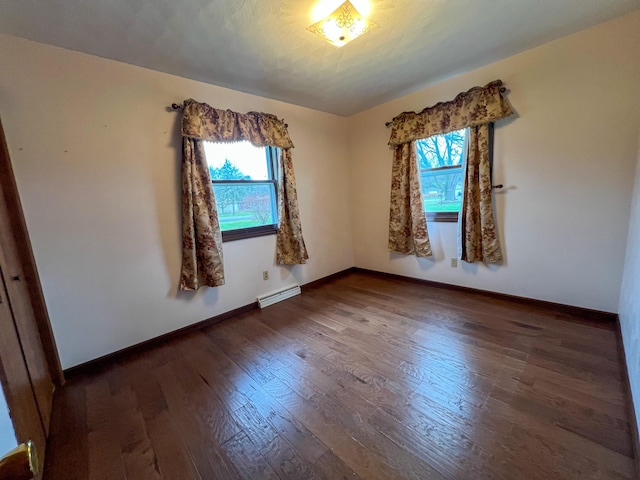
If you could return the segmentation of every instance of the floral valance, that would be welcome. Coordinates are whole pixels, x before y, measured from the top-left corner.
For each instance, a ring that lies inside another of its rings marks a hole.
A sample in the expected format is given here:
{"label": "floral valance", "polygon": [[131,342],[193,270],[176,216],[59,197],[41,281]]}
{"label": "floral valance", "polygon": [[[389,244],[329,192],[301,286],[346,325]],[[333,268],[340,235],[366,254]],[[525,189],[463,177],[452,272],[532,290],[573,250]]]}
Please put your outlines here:
{"label": "floral valance", "polygon": [[399,145],[438,134],[442,134],[468,127],[486,124],[513,114],[511,107],[502,94],[505,89],[501,80],[496,80],[483,87],[475,87],[456,96],[454,100],[447,102],[442,102],[418,112],[404,112],[395,117],[392,122],[392,130],[389,145]]}
{"label": "floral valance", "polygon": [[294,148],[291,140],[285,122],[274,115],[258,112],[251,112],[243,114],[228,110],[222,110],[214,108],[207,104],[190,99],[185,101],[181,128],[182,136],[194,139],[221,142],[234,142],[246,140],[258,147],[272,146],[284,149]]}

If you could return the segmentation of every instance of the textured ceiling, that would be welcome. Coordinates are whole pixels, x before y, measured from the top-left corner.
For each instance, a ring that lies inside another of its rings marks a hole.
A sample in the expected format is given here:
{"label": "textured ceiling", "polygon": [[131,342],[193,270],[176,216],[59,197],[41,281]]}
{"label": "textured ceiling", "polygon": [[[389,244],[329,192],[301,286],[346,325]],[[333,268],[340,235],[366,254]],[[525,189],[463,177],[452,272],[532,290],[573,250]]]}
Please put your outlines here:
{"label": "textured ceiling", "polygon": [[[370,18],[381,27],[339,49],[304,30],[312,23],[311,12],[318,0],[0,0],[0,32],[59,46],[342,115],[350,115],[392,99],[454,74],[480,66],[623,14],[640,7],[640,0],[372,0]],[[340,1],[325,0],[337,7]]]}

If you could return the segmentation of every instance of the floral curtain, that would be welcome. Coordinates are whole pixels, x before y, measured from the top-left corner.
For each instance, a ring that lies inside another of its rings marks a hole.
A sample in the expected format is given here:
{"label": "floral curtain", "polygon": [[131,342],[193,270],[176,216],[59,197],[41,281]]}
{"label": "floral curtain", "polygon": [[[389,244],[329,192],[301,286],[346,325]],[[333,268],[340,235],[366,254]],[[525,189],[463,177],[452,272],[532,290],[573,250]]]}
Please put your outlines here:
{"label": "floral curtain", "polygon": [[426,108],[420,112],[404,112],[394,118],[391,126],[392,130],[389,145],[397,145],[473,126],[486,124],[511,115],[513,112],[509,104],[502,94],[505,89],[501,80],[496,80],[483,87],[475,87],[458,95],[453,101],[439,103],[434,106]]}
{"label": "floral curtain", "polygon": [[275,146],[284,150],[293,148],[294,146],[289,136],[286,125],[283,120],[279,119],[274,115],[258,112],[251,112],[243,114],[227,110],[216,109],[206,104],[189,99],[184,102],[182,122],[182,133],[183,137],[216,142],[229,142],[248,141],[257,147]]}
{"label": "floral curtain", "polygon": [[502,254],[499,241],[496,234],[492,201],[492,187],[489,156],[489,124],[470,127],[465,177],[465,187],[460,221],[461,229],[461,259],[470,263],[478,261],[497,264],[502,263]]}
{"label": "floral curtain", "polygon": [[276,259],[278,264],[304,264],[309,257],[302,234],[301,222],[299,217],[295,177],[290,149],[282,149],[280,155],[278,173],[278,213],[279,223],[277,239]]}
{"label": "floral curtain", "polygon": [[203,141],[183,137],[182,187],[183,245],[183,255],[180,290],[195,290],[203,286],[209,286],[214,287],[224,285],[225,281],[222,254],[222,240],[217,211],[212,184],[205,155]]}
{"label": "floral curtain", "polygon": [[181,130],[185,145],[183,156],[183,258],[181,288],[185,290],[196,289],[203,285],[214,286],[224,285],[224,271],[222,263],[221,235],[213,191],[203,148],[203,141],[224,142],[248,141],[257,147],[273,146],[282,150],[279,161],[278,204],[279,220],[276,256],[279,264],[304,264],[308,257],[302,233],[291,153],[293,146],[285,122],[273,115],[257,112],[243,114],[227,110],[216,109],[206,104],[189,99],[184,102]]}
{"label": "floral curtain", "polygon": [[[430,250],[417,166],[413,144],[416,140],[465,128],[470,128],[469,150],[465,171],[465,188],[461,218],[462,260],[469,262],[482,261],[488,263],[502,263],[502,256],[494,223],[488,145],[488,125],[496,120],[509,116],[514,112],[502,94],[505,90],[501,80],[496,80],[483,87],[475,87],[458,95],[452,101],[439,103],[420,112],[404,112],[393,119],[389,145],[394,147],[394,162],[392,180],[389,249],[394,252],[424,256],[430,255]],[[414,166],[400,167],[400,157],[406,159]]]}
{"label": "floral curtain", "polygon": [[395,146],[393,160],[389,234],[389,250],[393,252],[407,255],[411,254],[421,257],[427,257],[432,255],[430,243],[428,235],[426,218],[423,207],[423,200],[414,143],[410,142]]}

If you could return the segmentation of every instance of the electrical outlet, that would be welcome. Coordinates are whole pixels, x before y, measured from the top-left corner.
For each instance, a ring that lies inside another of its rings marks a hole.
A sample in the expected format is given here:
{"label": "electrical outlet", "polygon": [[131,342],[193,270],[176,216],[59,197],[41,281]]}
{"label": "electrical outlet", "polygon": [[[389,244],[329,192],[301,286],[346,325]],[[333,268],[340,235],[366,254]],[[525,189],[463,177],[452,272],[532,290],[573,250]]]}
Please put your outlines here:
{"label": "electrical outlet", "polygon": [[263,271],[263,280],[265,280],[265,281],[269,279],[269,272],[267,271]]}
{"label": "electrical outlet", "polygon": [[450,262],[452,268],[457,268],[458,264],[458,259],[456,258],[452,258],[451,257]]}

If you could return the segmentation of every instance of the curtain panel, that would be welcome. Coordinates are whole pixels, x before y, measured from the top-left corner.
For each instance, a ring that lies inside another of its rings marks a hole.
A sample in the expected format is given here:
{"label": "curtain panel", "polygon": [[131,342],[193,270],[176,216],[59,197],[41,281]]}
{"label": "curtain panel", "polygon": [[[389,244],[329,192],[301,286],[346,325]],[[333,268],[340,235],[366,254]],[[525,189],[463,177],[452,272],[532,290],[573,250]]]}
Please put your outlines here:
{"label": "curtain panel", "polygon": [[499,241],[497,237],[493,211],[491,171],[489,155],[489,124],[470,127],[467,158],[465,176],[465,185],[460,223],[461,253],[461,259],[469,263],[478,262],[497,264],[502,263],[503,259]]}
{"label": "curtain panel", "polygon": [[389,233],[388,248],[392,252],[420,257],[427,257],[432,255],[427,229],[426,216],[424,212],[423,199],[415,150],[414,142],[411,142],[395,146],[393,158]]}
{"label": "curtain panel", "polygon": [[280,155],[278,173],[278,212],[279,224],[277,237],[276,260],[278,264],[289,265],[304,264],[309,257],[302,234],[302,228],[298,208],[296,184],[291,153],[291,149],[282,149]]}
{"label": "curtain panel", "polygon": [[193,290],[203,286],[219,286],[224,284],[224,271],[222,255],[222,240],[212,184],[204,152],[204,141],[223,142],[248,141],[257,147],[277,147],[281,151],[278,168],[278,205],[279,221],[276,245],[276,259],[279,264],[303,264],[309,258],[303,238],[299,212],[291,152],[293,145],[284,121],[271,114],[252,112],[246,114],[216,109],[206,104],[189,99],[184,102],[181,130],[183,139],[183,259],[180,289]]}
{"label": "curtain panel", "polygon": [[502,80],[496,80],[483,87],[475,87],[458,95],[453,101],[439,103],[420,112],[404,112],[394,118],[389,143],[394,149],[391,191],[391,208],[389,228],[389,250],[398,253],[430,257],[431,253],[414,143],[417,140],[470,127],[467,160],[465,166],[465,182],[460,224],[461,259],[470,263],[480,261],[487,263],[502,263],[502,255],[496,231],[493,211],[491,177],[489,157],[489,124],[514,113],[503,95],[504,91]]}
{"label": "curtain panel", "polygon": [[183,252],[180,290],[196,290],[202,286],[209,286],[214,287],[224,285],[225,281],[222,253],[222,240],[213,188],[205,155],[203,141],[189,138],[183,138],[182,187],[182,211],[183,227],[182,234]]}

